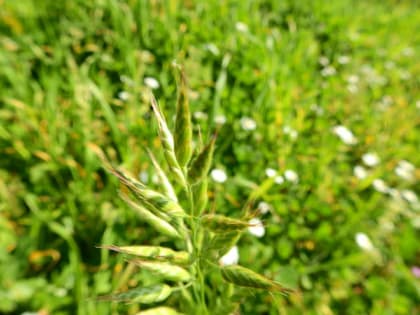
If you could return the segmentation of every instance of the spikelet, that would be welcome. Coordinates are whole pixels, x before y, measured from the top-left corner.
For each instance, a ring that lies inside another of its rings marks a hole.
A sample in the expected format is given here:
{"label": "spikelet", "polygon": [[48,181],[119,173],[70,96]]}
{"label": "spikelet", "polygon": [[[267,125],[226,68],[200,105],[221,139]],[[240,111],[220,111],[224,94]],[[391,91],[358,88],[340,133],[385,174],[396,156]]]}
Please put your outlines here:
{"label": "spikelet", "polygon": [[235,284],[235,285],[247,287],[259,289],[265,289],[271,291],[275,291],[286,292],[290,290],[282,286],[278,283],[271,280],[249,269],[238,265],[231,265],[229,266],[225,266],[220,268],[223,278],[228,282]]}
{"label": "spikelet", "polygon": [[147,208],[151,208],[148,205],[154,206],[152,210],[157,210],[172,217],[181,217],[185,216],[185,212],[179,204],[160,193],[153,190],[147,188],[142,184],[134,179],[124,172],[120,170],[114,168],[110,168],[109,171],[119,179],[121,183],[128,187],[140,200],[142,200]]}
{"label": "spikelet", "polygon": [[184,265],[188,265],[190,262],[190,256],[187,252],[183,251],[175,251],[171,249],[166,247],[154,246],[124,246],[106,245],[101,246],[96,247],[110,250],[126,254],[137,256],[143,259],[162,261],[170,262],[175,264]]}
{"label": "spikelet", "polygon": [[181,236],[177,230],[173,226],[163,219],[158,216],[154,214],[146,208],[141,205],[134,202],[128,196],[121,194],[121,198],[134,210],[139,214],[140,218],[149,224],[153,227],[158,231],[168,236],[176,238],[180,238]]}
{"label": "spikelet", "polygon": [[105,169],[106,168],[111,168],[111,164],[106,157],[106,156],[102,149],[97,145],[93,143],[88,143],[88,147],[101,161]]}
{"label": "spikelet", "polygon": [[164,279],[179,282],[187,282],[191,280],[191,276],[189,272],[183,268],[169,263],[164,262],[148,261],[142,260],[136,259],[138,260],[130,260],[130,262],[135,264],[143,269],[148,270],[164,278]]}
{"label": "spikelet", "polygon": [[124,301],[132,303],[137,303],[148,304],[160,302],[166,299],[172,292],[171,287],[165,284],[157,284],[150,286],[137,288],[120,293],[98,297],[99,300],[106,301]]}
{"label": "spikelet", "polygon": [[208,182],[207,178],[203,178],[203,179],[194,185],[192,187],[192,191],[193,195],[194,203],[193,215],[198,216],[201,214],[207,205],[208,199]]}
{"label": "spikelet", "polygon": [[182,207],[178,203],[173,201],[165,196],[155,191],[149,189],[145,189],[140,192],[140,196],[144,198],[147,202],[151,204],[159,210],[171,216],[178,217],[184,217],[186,214]]}
{"label": "spikelet", "polygon": [[163,307],[159,307],[148,309],[137,313],[134,315],[181,315],[183,314],[179,313],[173,309],[168,307],[162,306]]}
{"label": "spikelet", "polygon": [[225,254],[236,244],[239,239],[241,235],[241,231],[229,231],[231,232],[213,234],[215,235],[208,241],[210,243],[206,246],[210,250],[215,250],[218,252],[219,256],[223,256]]}
{"label": "spikelet", "polygon": [[183,172],[176,158],[174,147],[174,140],[172,135],[167,125],[166,121],[162,112],[156,100],[152,94],[151,99],[151,103],[158,125],[159,136],[164,150],[164,154],[168,164],[176,180],[184,187],[186,186],[186,180]]}
{"label": "spikelet", "polygon": [[181,167],[185,167],[190,160],[192,152],[192,131],[190,111],[189,107],[186,81],[184,72],[180,68],[180,86],[176,109],[176,115],[174,137],[175,154],[178,162]]}
{"label": "spikelet", "polygon": [[163,170],[150,150],[147,150],[150,158],[157,172],[157,174],[165,192],[166,196],[176,202],[178,201],[175,191],[173,187],[168,178]]}
{"label": "spikelet", "polygon": [[211,214],[207,214],[209,215],[205,215],[201,218],[203,226],[205,227],[213,232],[218,233],[224,233],[236,231],[239,232],[249,227],[249,223],[245,221],[240,220],[231,218],[221,215]]}
{"label": "spikelet", "polygon": [[207,174],[211,165],[213,155],[216,136],[213,136],[209,143],[205,146],[192,163],[189,169],[188,174],[189,183],[193,184],[204,178]]}

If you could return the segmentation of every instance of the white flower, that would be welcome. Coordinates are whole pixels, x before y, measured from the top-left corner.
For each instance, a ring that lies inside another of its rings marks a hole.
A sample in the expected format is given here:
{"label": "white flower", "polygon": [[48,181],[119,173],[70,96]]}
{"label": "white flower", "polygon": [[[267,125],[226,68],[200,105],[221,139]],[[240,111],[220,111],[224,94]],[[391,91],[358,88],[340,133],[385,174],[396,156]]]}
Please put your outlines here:
{"label": "white flower", "polygon": [[359,81],[359,77],[356,75],[351,75],[347,78],[347,82],[350,84],[357,84]]}
{"label": "white flower", "polygon": [[225,172],[223,170],[219,169],[213,169],[211,172],[211,176],[214,181],[219,183],[223,183],[227,180],[227,176]]}
{"label": "white flower", "polygon": [[363,166],[357,165],[356,165],[353,170],[354,176],[355,176],[360,179],[365,179],[368,175],[367,171],[366,170]]}
{"label": "white flower", "polygon": [[389,192],[389,188],[387,184],[381,179],[375,179],[372,183],[373,186],[376,191],[383,193],[387,193]]}
{"label": "white flower", "polygon": [[370,251],[374,249],[374,247],[369,238],[366,234],[360,232],[355,234],[355,240],[358,246],[362,249],[368,251]]}
{"label": "white flower", "polygon": [[249,222],[248,232],[253,235],[259,238],[264,236],[265,234],[265,228],[263,224],[260,219],[256,218],[252,218]]}
{"label": "white flower", "polygon": [[401,194],[397,189],[393,188],[389,188],[388,190],[388,194],[393,198],[396,199],[400,199],[401,195]]}
{"label": "white flower", "polygon": [[198,120],[207,120],[208,116],[206,113],[199,111],[197,111],[193,113],[194,118]]}
{"label": "white flower", "polygon": [[235,27],[237,31],[245,33],[248,32],[248,25],[242,22],[237,22],[235,25]]}
{"label": "white flower", "polygon": [[213,54],[213,55],[217,56],[221,53],[220,52],[217,46],[213,43],[209,43],[205,45],[205,48]]}
{"label": "white flower", "polygon": [[331,76],[336,74],[336,69],[332,66],[328,66],[324,68],[321,71],[321,75],[324,76]]}
{"label": "white flower", "polygon": [[293,183],[297,183],[299,180],[299,178],[296,172],[292,170],[286,170],[284,174],[286,180]]}
{"label": "white flower", "polygon": [[279,185],[284,183],[284,179],[283,176],[279,175],[278,175],[276,176],[275,176],[274,181],[276,184],[280,184]]}
{"label": "white flower", "polygon": [[415,166],[409,162],[405,160],[400,160],[395,169],[395,171],[396,175],[404,179],[409,181],[414,179],[414,176]]}
{"label": "white flower", "polygon": [[289,135],[291,139],[296,139],[298,135],[298,132],[294,129],[289,126],[285,126],[284,125],[283,130],[284,133]]}
{"label": "white flower", "polygon": [[405,70],[401,70],[399,74],[401,79],[404,80],[409,80],[411,77],[411,73]]}
{"label": "white flower", "polygon": [[152,89],[156,89],[160,87],[160,85],[158,81],[156,79],[152,77],[145,77],[144,80],[144,84],[150,88]]}
{"label": "white flower", "polygon": [[365,165],[368,166],[372,167],[377,165],[378,163],[379,165],[380,160],[377,154],[375,153],[365,153],[362,157],[362,159]]}
{"label": "white flower", "polygon": [[409,57],[414,55],[415,53],[415,52],[414,48],[411,47],[407,47],[403,49],[402,52],[403,55]]}
{"label": "white flower", "polygon": [[129,76],[121,75],[120,78],[121,82],[122,82],[127,85],[130,86],[135,86],[135,81],[128,77]]}
{"label": "white flower", "polygon": [[[58,297],[64,297],[68,294],[68,290],[65,288],[56,288],[54,291],[54,295]],[[36,315],[42,314],[37,312],[38,313],[33,313]],[[22,315],[26,314],[28,315],[32,313],[24,313]]]}
{"label": "white flower", "polygon": [[345,143],[345,144],[352,145],[357,143],[357,139],[356,138],[350,130],[344,126],[340,125],[338,126],[333,127],[333,131],[341,140],[341,141]]}
{"label": "white flower", "polygon": [[394,69],[395,67],[395,62],[394,62],[390,60],[391,61],[386,61],[384,65],[386,69],[391,70],[389,69]]}
{"label": "white flower", "polygon": [[139,178],[142,183],[147,183],[149,179],[149,176],[147,171],[146,170],[142,170],[138,175]]}
{"label": "white flower", "polygon": [[227,120],[226,121],[226,117],[223,115],[216,115],[214,118],[215,123],[219,125],[221,125],[225,124]]}
{"label": "white flower", "polygon": [[243,130],[250,131],[255,130],[257,126],[256,121],[251,118],[247,117],[243,117],[240,119],[240,123]]}
{"label": "white flower", "polygon": [[361,71],[366,75],[368,75],[374,73],[374,71],[373,67],[369,64],[365,64],[361,67]]}
{"label": "white flower", "polygon": [[341,64],[348,64],[350,62],[350,58],[349,56],[341,55],[343,56],[339,56],[338,59],[338,63]]}
{"label": "white flower", "polygon": [[318,61],[319,61],[320,64],[325,67],[326,66],[329,64],[329,60],[328,57],[324,56],[321,56]]}
{"label": "white flower", "polygon": [[267,203],[263,201],[262,201],[258,204],[257,208],[261,214],[265,214],[269,212],[271,210],[271,206]]}
{"label": "white flower", "polygon": [[419,202],[419,200],[416,194],[411,190],[402,190],[401,193],[402,197],[408,202],[412,204],[415,204]]}
{"label": "white flower", "polygon": [[324,112],[323,108],[316,104],[312,104],[310,107],[310,109],[314,112],[315,112],[316,115],[320,116],[324,114]]}
{"label": "white flower", "polygon": [[118,94],[118,98],[123,101],[125,101],[129,100],[129,99],[131,96],[129,92],[125,91],[120,91]]}
{"label": "white flower", "polygon": [[415,166],[411,163],[405,160],[401,160],[400,162],[399,160],[398,166],[405,169],[406,170],[410,172],[413,172],[415,170]]}
{"label": "white flower", "polygon": [[388,95],[386,95],[382,97],[381,101],[383,105],[387,107],[393,104],[394,101],[392,97]]}
{"label": "white flower", "polygon": [[270,178],[276,176],[277,172],[277,171],[271,168],[267,168],[265,171],[266,176]]}
{"label": "white flower", "polygon": [[354,94],[358,92],[359,89],[357,85],[353,84],[349,84],[348,86],[347,84],[347,89],[350,93]]}
{"label": "white flower", "polygon": [[239,251],[237,246],[233,246],[226,254],[219,259],[219,264],[223,266],[234,265],[238,264],[239,260]]}

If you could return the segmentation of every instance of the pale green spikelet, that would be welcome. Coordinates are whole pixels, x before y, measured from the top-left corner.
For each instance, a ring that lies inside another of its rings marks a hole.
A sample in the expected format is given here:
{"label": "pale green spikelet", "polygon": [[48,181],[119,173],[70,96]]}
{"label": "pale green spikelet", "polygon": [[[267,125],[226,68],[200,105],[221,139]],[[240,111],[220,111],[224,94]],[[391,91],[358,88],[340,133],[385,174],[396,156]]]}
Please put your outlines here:
{"label": "pale green spikelet", "polygon": [[88,147],[101,161],[104,168],[111,168],[111,164],[108,160],[105,154],[101,148],[97,145],[93,143],[88,143]]}
{"label": "pale green spikelet", "polygon": [[233,231],[241,231],[250,226],[248,222],[237,219],[230,218],[222,215],[210,214],[202,216],[201,220],[204,227],[216,233],[225,233]]}
{"label": "pale green spikelet", "polygon": [[226,266],[220,268],[223,278],[228,282],[235,284],[235,285],[247,287],[259,289],[265,289],[271,291],[276,291],[285,292],[289,290],[278,283],[271,280],[247,268],[237,265],[232,265]]}
{"label": "pale green spikelet", "polygon": [[125,254],[137,256],[143,259],[155,260],[160,261],[165,261],[181,265],[188,265],[191,260],[189,253],[182,251],[175,251],[171,249],[166,247],[154,246],[124,246],[106,245],[96,247],[100,248],[107,249]]}
{"label": "pale green spikelet", "polygon": [[143,269],[148,270],[164,278],[164,279],[179,282],[187,282],[191,280],[191,276],[189,272],[183,268],[176,265],[173,265],[169,263],[163,262],[150,261],[142,260],[130,260],[130,262],[138,266]]}
{"label": "pale green spikelet", "polygon": [[207,175],[210,168],[213,156],[214,148],[216,137],[214,136],[210,141],[202,150],[194,160],[191,164],[188,172],[188,176],[189,182],[193,184],[204,178]]}
{"label": "pale green spikelet", "polygon": [[222,256],[228,252],[237,242],[239,239],[241,235],[241,231],[232,231],[228,232],[222,233],[217,233],[212,236],[208,242],[206,246],[209,250],[213,250],[217,251],[220,256]]}
{"label": "pale green spikelet", "polygon": [[147,150],[151,160],[157,173],[157,174],[165,192],[166,196],[176,202],[178,201],[175,191],[173,187],[168,178],[163,170],[150,150]]}
{"label": "pale green spikelet", "polygon": [[176,117],[175,124],[174,139],[175,153],[177,160],[181,167],[185,167],[190,160],[192,152],[192,128],[190,112],[187,91],[187,86],[184,72],[180,68],[180,85],[176,109]]}
{"label": "pale green spikelet", "polygon": [[162,301],[169,297],[172,292],[172,288],[165,284],[158,284],[150,286],[137,288],[123,292],[110,295],[102,296],[98,297],[99,300],[108,301],[123,301],[133,303],[137,303],[148,304],[157,303]]}
{"label": "pale green spikelet", "polygon": [[120,170],[114,168],[110,168],[109,171],[119,179],[121,183],[128,187],[140,200],[144,201],[145,205],[149,204],[159,211],[170,216],[181,217],[185,216],[185,212],[179,204],[160,193],[153,190],[147,188],[141,183]]}
{"label": "pale green spikelet", "polygon": [[192,189],[194,204],[193,214],[197,216],[201,214],[207,205],[208,201],[208,182],[207,178],[203,178],[203,179],[194,185],[192,185]]}
{"label": "pale green spikelet", "polygon": [[134,191],[134,192],[143,190],[145,189],[145,185],[139,181],[123,170],[122,169],[118,169],[110,165],[106,166],[105,165],[105,169],[117,178],[120,182],[120,183]]}
{"label": "pale green spikelet", "polygon": [[134,202],[128,196],[121,194],[121,198],[134,210],[139,214],[140,218],[149,224],[153,227],[158,231],[168,236],[176,238],[180,238],[181,236],[177,230],[173,226],[163,219],[153,213],[141,205]]}
{"label": "pale green spikelet", "polygon": [[164,148],[169,151],[174,151],[174,141],[173,136],[166,122],[164,115],[161,110],[159,105],[153,95],[151,95],[151,102],[152,108],[156,118],[158,125],[158,132]]}
{"label": "pale green spikelet", "polygon": [[183,172],[176,158],[174,147],[174,140],[172,135],[167,125],[166,121],[162,112],[156,100],[152,94],[151,99],[151,103],[158,125],[159,136],[164,150],[164,155],[171,170],[173,174],[175,179],[184,187],[186,186],[186,180]]}
{"label": "pale green spikelet", "polygon": [[140,196],[142,196],[145,200],[164,213],[168,214],[175,217],[184,217],[186,214],[182,207],[176,202],[157,192],[149,189],[145,189],[140,192]]}
{"label": "pale green spikelet", "polygon": [[163,307],[159,307],[148,309],[137,313],[134,315],[182,315],[184,314],[180,313],[173,309],[169,307],[161,306]]}

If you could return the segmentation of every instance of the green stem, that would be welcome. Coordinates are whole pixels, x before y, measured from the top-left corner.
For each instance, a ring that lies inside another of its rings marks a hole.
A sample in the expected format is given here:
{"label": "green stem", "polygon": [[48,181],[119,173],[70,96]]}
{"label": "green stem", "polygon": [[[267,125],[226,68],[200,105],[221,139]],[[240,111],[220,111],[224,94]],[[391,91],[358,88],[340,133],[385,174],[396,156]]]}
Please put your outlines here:
{"label": "green stem", "polygon": [[205,287],[204,276],[202,271],[201,256],[201,252],[200,235],[201,233],[200,224],[197,223],[197,218],[193,217],[194,209],[194,201],[193,196],[192,189],[189,184],[186,189],[189,202],[190,224],[192,235],[192,248],[191,252],[194,258],[194,262],[192,268],[197,280],[198,284],[193,285],[194,294],[200,306],[200,314],[206,315],[208,312],[207,306],[205,300]]}

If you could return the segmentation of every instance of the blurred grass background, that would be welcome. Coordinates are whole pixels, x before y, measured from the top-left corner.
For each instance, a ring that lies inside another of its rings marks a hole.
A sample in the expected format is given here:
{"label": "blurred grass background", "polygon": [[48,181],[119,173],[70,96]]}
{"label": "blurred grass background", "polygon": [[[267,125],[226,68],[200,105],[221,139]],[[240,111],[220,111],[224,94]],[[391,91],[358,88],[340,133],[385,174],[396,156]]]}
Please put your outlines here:
{"label": "blurred grass background", "polygon": [[[223,115],[227,120],[220,129],[216,151],[215,167],[226,170],[228,182],[212,184],[211,207],[222,213],[236,213],[250,195],[269,204],[271,211],[263,216],[267,233],[262,239],[248,234],[239,242],[240,262],[275,279],[286,279],[297,288],[295,293],[274,303],[270,295],[255,292],[241,307],[241,314],[419,314],[420,282],[414,268],[420,264],[418,192],[420,173],[420,73],[419,44],[420,14],[418,1],[299,1],[287,0],[199,1],[119,0],[70,1],[0,0],[0,314],[136,314],[138,305],[119,305],[95,301],[95,296],[138,284],[142,276],[125,273],[126,263],[119,257],[94,247],[99,244],[160,244],[168,242],[141,223],[119,199],[117,182],[104,173],[97,159],[88,149],[89,142],[101,146],[113,160],[135,174],[153,176],[145,146],[159,151],[154,124],[145,94],[149,88],[143,79],[154,78],[160,85],[153,91],[170,118],[174,112],[176,84],[171,67],[172,60],[184,65],[189,81],[192,111],[203,132],[208,133],[215,129],[214,118]],[[366,178],[355,177],[353,170],[366,152],[374,152],[380,157],[380,164],[370,168]],[[267,179],[266,168],[273,168],[281,174],[289,168],[299,175],[298,183],[275,184]],[[358,139],[357,145],[345,145],[331,130],[338,125],[347,126]],[[402,159],[416,166],[411,179],[403,179],[394,171]],[[366,233],[374,246],[374,251],[362,250],[355,241],[355,233]],[[240,121],[247,116],[257,123],[255,129],[247,130]],[[389,190],[377,191],[374,180],[382,178]]]}

